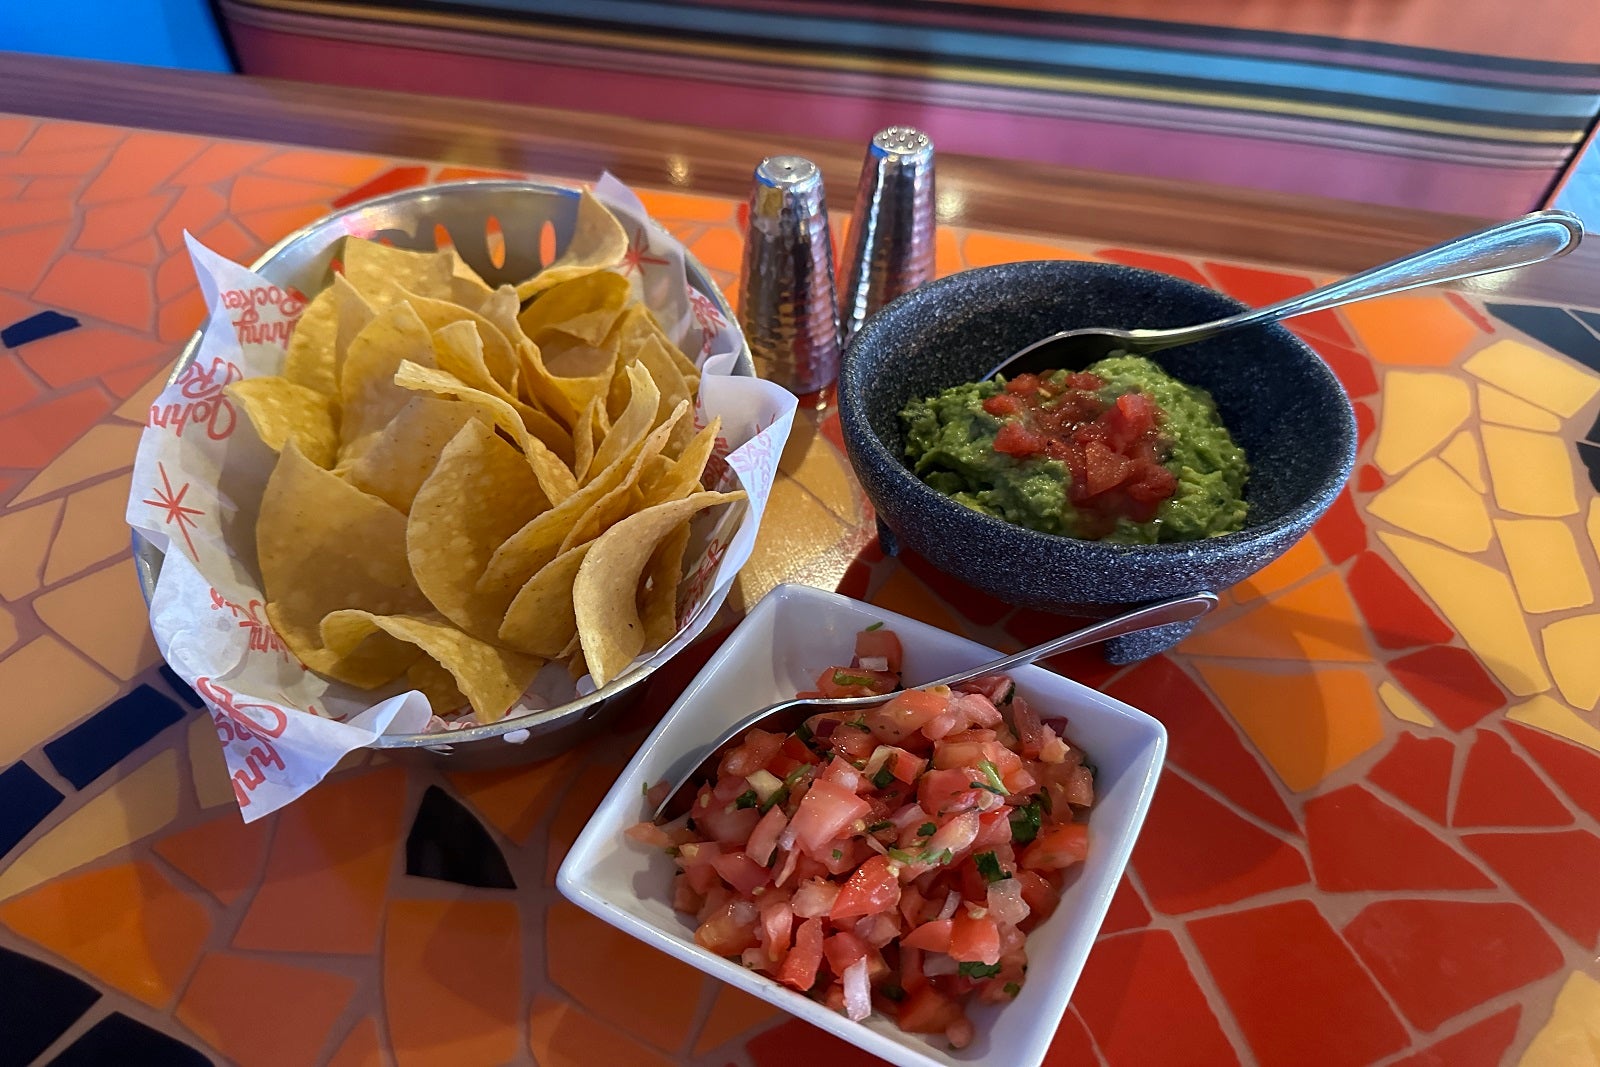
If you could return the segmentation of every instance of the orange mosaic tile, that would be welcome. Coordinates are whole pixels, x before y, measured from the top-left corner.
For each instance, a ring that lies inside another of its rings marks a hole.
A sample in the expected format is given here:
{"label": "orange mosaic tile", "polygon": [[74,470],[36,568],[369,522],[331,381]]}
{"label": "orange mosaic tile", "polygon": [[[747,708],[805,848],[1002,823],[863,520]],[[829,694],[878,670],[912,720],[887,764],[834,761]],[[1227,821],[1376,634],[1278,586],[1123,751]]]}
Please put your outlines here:
{"label": "orange mosaic tile", "polygon": [[36,297],[43,302],[133,328],[147,328],[154,311],[153,292],[147,272],[135,266],[88,254],[70,253],[55,261],[35,290]]}
{"label": "orange mosaic tile", "polygon": [[[184,190],[154,228],[162,246],[169,251],[179,251],[183,246],[183,230],[197,232],[214,223],[227,209],[227,201],[220,193],[204,186],[195,186]],[[177,261],[184,262],[181,256]]]}
{"label": "orange mosaic tile", "polygon": [[[27,345],[18,351],[21,359],[50,387],[57,388],[138,364],[150,365],[158,360],[170,359],[172,354],[167,346],[128,332],[95,326],[83,326]],[[148,317],[138,325],[148,327]]]}
{"label": "orange mosaic tile", "polygon": [[969,232],[962,243],[962,256],[967,269],[1003,263],[1033,260],[1071,260],[1094,261],[1097,257],[1088,253],[1065,248],[1055,243],[1004,236],[980,232]]}
{"label": "orange mosaic tile", "polygon": [[91,428],[84,436],[69,446],[11,499],[12,506],[23,504],[93,479],[101,475],[131,468],[141,431],[140,427],[111,424],[101,424]]}
{"label": "orange mosaic tile", "polygon": [[716,998],[698,1036],[693,1050],[695,1055],[704,1055],[746,1033],[780,1018],[779,1010],[764,1002],[731,986],[719,983]]}
{"label": "orange mosaic tile", "polygon": [[952,633],[963,634],[964,630],[955,617],[932,592],[907,570],[902,567],[894,569],[889,577],[872,597],[871,602],[892,611],[906,615]]}
{"label": "orange mosaic tile", "polygon": [[206,142],[202,139],[187,135],[151,132],[135,132],[125,137],[81,198],[84,204],[93,204],[144,196],[157,188],[203,150]]}
{"label": "orange mosaic tile", "polygon": [[562,902],[551,905],[546,914],[545,951],[551,980],[594,1017],[666,1052],[676,1049],[688,1040],[705,979],[697,970],[609,926],[575,906]]}
{"label": "orange mosaic tile", "polygon": [[1445,366],[1454,362],[1468,345],[1481,336],[1475,326],[1456,308],[1442,297],[1430,295],[1400,295],[1348,305],[1341,310],[1369,354],[1380,363],[1402,366]]}
{"label": "orange mosaic tile", "polygon": [[349,1035],[327,1062],[327,1067],[388,1067],[389,1061],[383,1053],[383,1040],[380,1035],[377,1021],[371,1017],[366,1017],[357,1022]]}
{"label": "orange mosaic tile", "polygon": [[1233,588],[1230,592],[1241,602],[1267,597],[1298,582],[1326,565],[1327,561],[1314,538],[1307,535],[1276,560]]}
{"label": "orange mosaic tile", "polygon": [[512,901],[428,901],[398,900],[390,902],[383,939],[383,992],[390,1039],[399,1067],[502,1063],[514,1057],[519,1043],[518,1023],[524,1001],[518,909]]}
{"label": "orange mosaic tile", "polygon": [[626,1064],[630,1067],[668,1067],[673,1061],[641,1045],[613,1028],[604,1025],[572,1006],[542,995],[536,995],[533,1001],[529,1021],[529,1045],[539,1067],[592,1067],[597,1064]]}
{"label": "orange mosaic tile", "polygon": [[[99,389],[80,389],[53,397],[44,402],[0,418],[0,451],[9,466],[26,469],[42,468],[67,445],[105,415],[113,403]],[[0,263],[4,258],[4,251],[0,248]]]}
{"label": "orange mosaic tile", "polygon": [[17,600],[39,587],[45,562],[64,503],[60,499],[0,516],[0,544],[7,546],[0,556],[0,599]]}
{"label": "orange mosaic tile", "polygon": [[[118,685],[57,638],[46,633],[30,641],[0,660],[0,689],[10,707],[27,709],[27,714],[0,715],[0,765],[10,764],[41,743],[109,701],[118,691]],[[6,877],[0,874],[0,885]]]}
{"label": "orange mosaic tile", "polygon": [[131,473],[112,478],[69,495],[44,571],[44,584],[50,585],[104,561],[130,553],[129,533],[122,523],[131,484]]}
{"label": "orange mosaic tile", "polygon": [[706,222],[730,225],[734,223],[733,205],[726,199],[658,190],[645,190],[640,193],[641,200],[653,218],[664,222],[676,220]]}
{"label": "orange mosaic tile", "polygon": [[151,221],[164,212],[174,199],[176,193],[165,191],[145,197],[92,207],[83,212],[81,227],[74,243],[75,248],[88,252],[104,252],[126,244],[148,234]]}
{"label": "orange mosaic tile", "polygon": [[0,288],[21,292],[32,291],[66,241],[71,229],[70,225],[63,223],[0,233]]}
{"label": "orange mosaic tile", "polygon": [[306,182],[316,182],[333,188],[330,198],[369,180],[388,166],[384,161],[371,158],[317,150],[278,149],[261,162],[255,173]]}
{"label": "orange mosaic tile", "polygon": [[147,611],[132,567],[114,565],[59,586],[33,600],[32,605],[40,620],[112,675],[126,681],[161,661],[148,627],[142,624]]}
{"label": "orange mosaic tile", "polygon": [[265,1067],[318,1062],[332,1024],[342,1015],[358,984],[343,975],[291,965],[258,957],[210,952],[202,958],[174,1015],[180,1022],[239,1067]]}
{"label": "orange mosaic tile", "polygon": [[520,844],[524,843],[546,813],[553,798],[566,784],[582,753],[582,749],[556,755],[550,759],[519,767],[448,774],[448,779],[477,812],[505,836]]}
{"label": "orange mosaic tile", "polygon": [[211,924],[206,909],[149,864],[138,861],[70,876],[0,905],[0,923],[140,1001],[160,1010],[171,1006],[209,936]]}
{"label": "orange mosaic tile", "polygon": [[161,839],[152,846],[155,852],[185,876],[200,886],[224,906],[229,906],[253,888],[262,871],[275,822],[267,820],[246,823],[234,813],[230,813]]}
{"label": "orange mosaic tile", "polygon": [[554,885],[556,872],[579,833],[615,781],[618,767],[596,765],[588,767],[576,775],[556,810],[548,829],[549,838],[545,878],[547,885]]}
{"label": "orange mosaic tile", "polygon": [[1365,662],[1372,656],[1364,627],[1339,575],[1330,573],[1274,597],[1271,601],[1214,623],[1204,620],[1183,646],[1186,652],[1198,655],[1228,655],[1255,658],[1344,662]]}
{"label": "orange mosaic tile", "polygon": [[389,767],[325,784],[280,813],[265,876],[233,939],[234,948],[329,953],[371,953],[378,944],[386,889],[398,839],[405,784],[404,772]]}

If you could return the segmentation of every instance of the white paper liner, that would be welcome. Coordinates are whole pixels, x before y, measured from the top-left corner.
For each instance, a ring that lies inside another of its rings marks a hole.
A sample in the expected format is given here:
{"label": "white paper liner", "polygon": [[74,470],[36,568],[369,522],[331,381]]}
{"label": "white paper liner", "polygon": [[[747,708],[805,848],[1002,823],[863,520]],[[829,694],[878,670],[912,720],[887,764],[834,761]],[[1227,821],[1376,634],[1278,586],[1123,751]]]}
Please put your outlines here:
{"label": "white paper liner", "polygon": [[[420,733],[433,717],[426,699],[399,683],[387,690],[365,691],[325,679],[304,669],[267,624],[253,538],[257,508],[275,459],[222,392],[230,381],[280,372],[289,336],[307,300],[216,254],[186,235],[197,276],[210,313],[197,360],[154,401],[136,458],[126,521],[167,553],[151,601],[151,625],[159,648],[172,668],[198,691],[211,712],[243,818],[252,822],[314,787],[348,751],[372,745],[383,733]],[[751,551],[796,409],[795,397],[774,384],[730,374],[744,341],[736,324],[725,321],[713,303],[687,286],[682,246],[651,221],[636,196],[608,174],[593,189],[622,222],[630,237],[629,270],[638,292],[684,351],[698,356],[702,374],[696,417],[701,426],[720,415],[723,433],[706,480],[714,488],[743,487],[749,498],[695,524],[680,596],[680,633],[664,647],[634,664],[660,665],[697,637],[712,620]],[[557,705],[594,689],[587,677],[574,688],[561,664],[546,669],[510,715]]]}

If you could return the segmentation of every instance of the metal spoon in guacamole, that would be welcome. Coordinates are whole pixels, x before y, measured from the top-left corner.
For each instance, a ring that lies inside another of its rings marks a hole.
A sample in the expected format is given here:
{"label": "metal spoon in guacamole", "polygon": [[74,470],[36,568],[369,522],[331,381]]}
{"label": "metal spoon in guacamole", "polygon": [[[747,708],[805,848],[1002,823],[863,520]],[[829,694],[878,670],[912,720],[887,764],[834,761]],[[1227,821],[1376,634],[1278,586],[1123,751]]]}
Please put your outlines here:
{"label": "metal spoon in guacamole", "polygon": [[1002,361],[985,375],[986,379],[1054,369],[1077,370],[1112,354],[1143,355],[1208,339],[1225,332],[1417,288],[1518,268],[1562,256],[1576,248],[1583,237],[1583,224],[1575,214],[1558,210],[1543,210],[1466,235],[1266,307],[1197,325],[1163,330],[1094,328],[1065,331],[1037,341]]}

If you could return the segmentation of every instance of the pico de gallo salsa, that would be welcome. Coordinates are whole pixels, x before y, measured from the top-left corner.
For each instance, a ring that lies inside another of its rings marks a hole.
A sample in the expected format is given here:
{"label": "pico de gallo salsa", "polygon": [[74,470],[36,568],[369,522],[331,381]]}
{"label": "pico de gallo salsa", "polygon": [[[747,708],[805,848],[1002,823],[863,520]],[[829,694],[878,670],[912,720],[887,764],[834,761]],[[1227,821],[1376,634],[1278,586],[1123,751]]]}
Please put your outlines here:
{"label": "pico de gallo salsa", "polygon": [[902,413],[908,456],[916,473],[934,488],[969,507],[1042,532],[1128,543],[1186,540],[1237,530],[1248,510],[1242,495],[1249,464],[1222,424],[1209,393],[1174,380],[1147,358],[1115,355],[1078,372],[1050,371],[958,386],[907,406]]}
{"label": "pico de gallo salsa", "polygon": [[695,942],[860,1020],[877,1009],[908,1032],[939,1035],[961,1048],[975,1036],[966,1005],[1010,1001],[1027,981],[1026,935],[1056,908],[1067,870],[1084,859],[1090,846],[1085,814],[1094,801],[1094,775],[1083,754],[1028,705],[1007,676],[985,677],[956,688],[900,689],[902,649],[896,634],[879,626],[860,632],[851,664],[824,669],[811,696],[894,695],[878,708],[817,714],[788,737],[752,728],[721,761],[715,780],[701,784],[691,814],[669,824],[640,823],[626,831],[631,840],[668,851],[677,865],[672,905],[696,922]]}

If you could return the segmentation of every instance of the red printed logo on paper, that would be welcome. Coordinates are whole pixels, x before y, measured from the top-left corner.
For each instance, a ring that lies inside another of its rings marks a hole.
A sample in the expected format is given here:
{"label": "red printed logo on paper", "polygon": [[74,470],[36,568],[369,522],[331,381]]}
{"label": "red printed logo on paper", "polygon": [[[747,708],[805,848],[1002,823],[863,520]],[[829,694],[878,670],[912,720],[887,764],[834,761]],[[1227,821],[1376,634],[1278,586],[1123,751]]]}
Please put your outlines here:
{"label": "red printed logo on paper", "polygon": [[684,593],[681,598],[683,616],[677,620],[680,628],[688,621],[688,616],[697,609],[707,591],[713,584],[716,572],[727,552],[729,542],[719,538],[712,538],[692,576],[687,579]]}
{"label": "red printed logo on paper", "polygon": [[190,559],[195,558],[195,549],[189,532],[195,525],[195,517],[205,515],[204,510],[185,505],[183,501],[190,487],[190,483],[185,482],[175,491],[162,463],[158,462],[158,471],[162,485],[153,488],[154,498],[146,498],[142,502],[163,512],[163,524],[177,526],[188,548]]}
{"label": "red printed logo on paper", "polygon": [[626,275],[638,271],[642,272],[643,264],[664,266],[668,264],[668,260],[650,255],[650,248],[648,238],[643,228],[639,226],[630,242],[622,263],[622,273]]}
{"label": "red printed logo on paper", "polygon": [[[240,343],[268,343],[286,346],[295,323],[305,306],[305,297],[295,288],[270,285],[243,289],[224,290],[219,295],[219,301],[224,308],[235,314],[230,317]],[[276,313],[271,319],[263,320],[263,309]]]}
{"label": "red printed logo on paper", "polygon": [[239,627],[248,631],[248,648],[253,651],[276,652],[288,660],[289,656],[286,646],[271,625],[259,614],[265,607],[261,601],[253,599],[242,605],[229,601],[213,587],[210,592],[212,610],[227,610],[238,622]]}
{"label": "red printed logo on paper", "polygon": [[243,378],[242,372],[233,362],[216,358],[207,367],[196,361],[188,366],[175,384],[185,401],[181,403],[153,404],[150,410],[147,425],[152,427],[171,428],[176,436],[182,436],[186,427],[192,425],[204,426],[208,437],[213,440],[223,440],[230,436],[237,423],[236,412],[223,390],[226,386]]}
{"label": "red printed logo on paper", "polygon": [[280,707],[267,703],[239,703],[233,692],[206,676],[196,678],[195,689],[213,709],[212,721],[220,740],[226,745],[240,744],[251,746],[244,754],[245,766],[232,774],[232,783],[236,798],[241,808],[250,806],[252,792],[266,781],[266,768],[287,769],[271,740],[281,736],[287,726],[287,713]]}
{"label": "red printed logo on paper", "polygon": [[726,329],[727,322],[711,298],[693,287],[688,287],[687,293],[694,319],[702,332],[701,356],[711,354],[714,340]]}

